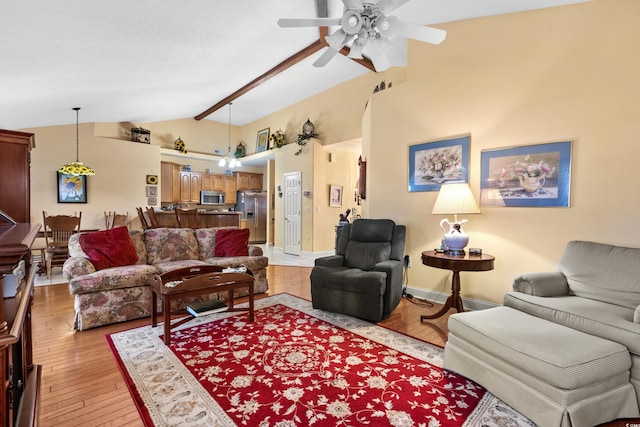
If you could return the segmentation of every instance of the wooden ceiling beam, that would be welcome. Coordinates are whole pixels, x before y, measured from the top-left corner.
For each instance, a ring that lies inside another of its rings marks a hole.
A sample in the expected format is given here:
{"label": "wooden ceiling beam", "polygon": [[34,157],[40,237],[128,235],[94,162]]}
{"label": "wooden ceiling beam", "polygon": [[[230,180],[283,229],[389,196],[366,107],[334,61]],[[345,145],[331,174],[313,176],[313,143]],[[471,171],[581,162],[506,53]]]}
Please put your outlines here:
{"label": "wooden ceiling beam", "polygon": [[[292,56],[288,58],[265,73],[239,89],[195,117],[195,120],[201,120],[268,80],[317,52],[328,45],[325,39],[328,35],[328,26],[319,27],[319,40],[308,46]],[[327,0],[316,0],[317,13],[319,17],[327,17],[328,13]],[[351,59],[356,62],[372,71],[376,72],[372,62],[366,59]],[[350,51],[345,47],[339,52],[347,57]]]}
{"label": "wooden ceiling beam", "polygon": [[326,42],[318,40],[277,65],[260,76],[239,89],[195,117],[196,120],[201,120],[226,105],[273,77],[279,74],[294,65],[300,62],[321,49],[326,46]]}

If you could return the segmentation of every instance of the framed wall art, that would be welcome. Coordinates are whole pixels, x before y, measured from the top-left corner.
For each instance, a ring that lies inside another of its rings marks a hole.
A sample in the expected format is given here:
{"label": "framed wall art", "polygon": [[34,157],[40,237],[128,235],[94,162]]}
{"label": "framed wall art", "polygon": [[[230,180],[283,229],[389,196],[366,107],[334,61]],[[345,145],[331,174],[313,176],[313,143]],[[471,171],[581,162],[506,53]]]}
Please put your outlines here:
{"label": "framed wall art", "polygon": [[343,191],[343,186],[337,185],[330,185],[329,202],[329,206],[332,207],[341,207],[342,205]]}
{"label": "framed wall art", "polygon": [[77,176],[65,174],[57,172],[57,189],[58,203],[87,203],[87,176]]}
{"label": "framed wall art", "polygon": [[571,157],[572,140],[550,143],[546,143],[491,150],[482,150],[481,155],[481,187],[480,200],[481,206],[530,207],[569,207],[570,198]]}
{"label": "framed wall art", "polygon": [[270,128],[266,128],[266,129],[261,130],[257,133],[256,148],[256,153],[262,152],[267,150],[268,148]]}
{"label": "framed wall art", "polygon": [[436,191],[440,189],[441,184],[457,182],[468,182],[468,174],[470,139],[470,135],[457,137],[409,146],[409,179],[408,192]]}
{"label": "framed wall art", "polygon": [[154,185],[155,186],[146,186],[146,196],[149,197],[157,197],[158,194],[157,189],[158,191],[158,187]]}

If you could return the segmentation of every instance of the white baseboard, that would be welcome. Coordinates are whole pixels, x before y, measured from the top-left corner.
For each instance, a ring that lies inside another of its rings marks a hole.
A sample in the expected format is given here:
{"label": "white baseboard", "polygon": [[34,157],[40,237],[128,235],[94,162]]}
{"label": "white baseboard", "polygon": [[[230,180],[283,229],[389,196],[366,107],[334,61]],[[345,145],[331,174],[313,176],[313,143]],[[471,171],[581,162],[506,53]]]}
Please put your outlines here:
{"label": "white baseboard", "polygon": [[[301,251],[300,257],[310,258],[317,258],[331,255],[335,255],[335,251],[331,250],[333,251],[314,252],[306,251]],[[282,254],[284,254],[284,251],[282,247],[279,247],[273,246],[271,250],[275,253]],[[296,255],[291,255],[294,256]]]}
{"label": "white baseboard", "polygon": [[[426,300],[442,304],[446,301],[447,297],[450,295],[450,291],[446,293],[407,286],[407,293],[412,295],[415,297],[426,299]],[[481,310],[500,306],[500,304],[490,302],[466,297],[462,297],[464,308],[471,310]]]}

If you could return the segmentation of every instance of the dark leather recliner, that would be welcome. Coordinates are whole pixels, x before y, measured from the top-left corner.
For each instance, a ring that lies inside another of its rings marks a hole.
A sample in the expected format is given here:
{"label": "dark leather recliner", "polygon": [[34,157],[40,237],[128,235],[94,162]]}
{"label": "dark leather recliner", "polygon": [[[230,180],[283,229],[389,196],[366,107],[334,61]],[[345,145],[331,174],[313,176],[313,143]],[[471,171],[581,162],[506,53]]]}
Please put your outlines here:
{"label": "dark leather recliner", "polygon": [[344,225],[337,244],[336,254],[316,259],[310,276],[312,303],[314,308],[345,314],[371,321],[377,322],[388,316],[400,302],[402,295],[403,261],[406,227],[387,219],[357,219],[352,223]]}

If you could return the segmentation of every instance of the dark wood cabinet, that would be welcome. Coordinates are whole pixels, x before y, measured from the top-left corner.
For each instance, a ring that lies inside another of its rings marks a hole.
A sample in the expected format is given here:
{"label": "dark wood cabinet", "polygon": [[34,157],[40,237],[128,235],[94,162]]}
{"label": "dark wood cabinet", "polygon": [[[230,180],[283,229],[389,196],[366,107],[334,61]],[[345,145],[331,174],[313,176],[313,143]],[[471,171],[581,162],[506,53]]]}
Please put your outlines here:
{"label": "dark wood cabinet", "polygon": [[[31,247],[41,226],[30,222],[30,154],[35,145],[34,134],[16,131],[0,130],[0,209],[19,223],[14,224],[0,218],[0,290],[2,294],[0,301],[0,427],[33,426],[38,424],[38,406],[41,372],[41,367],[33,364],[32,355],[31,320],[31,307],[34,277],[36,268],[31,265]],[[22,275],[17,269],[21,261],[25,262],[24,278],[20,281],[16,291],[15,286]],[[7,287],[7,294],[4,288],[5,283],[13,285]]]}
{"label": "dark wood cabinet", "polygon": [[0,209],[20,223],[30,223],[30,151],[35,145],[34,134],[30,133],[6,130],[0,130],[0,195]]}
{"label": "dark wood cabinet", "polygon": [[15,225],[0,224],[0,287],[3,291],[0,307],[0,427],[27,426],[37,425],[39,388],[40,388],[41,366],[34,365],[32,357],[31,306],[35,266],[27,264],[25,274],[18,287],[17,294],[4,295],[5,281],[16,281],[17,275],[9,275],[21,260],[25,259],[40,228],[40,224],[19,223]]}

